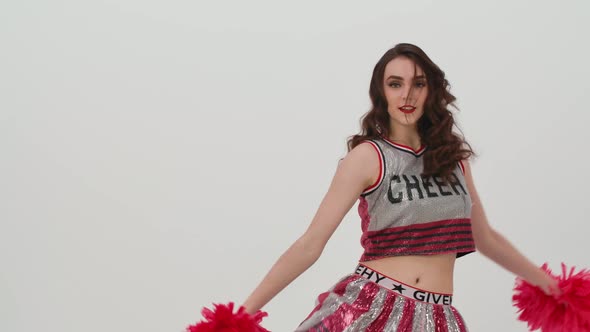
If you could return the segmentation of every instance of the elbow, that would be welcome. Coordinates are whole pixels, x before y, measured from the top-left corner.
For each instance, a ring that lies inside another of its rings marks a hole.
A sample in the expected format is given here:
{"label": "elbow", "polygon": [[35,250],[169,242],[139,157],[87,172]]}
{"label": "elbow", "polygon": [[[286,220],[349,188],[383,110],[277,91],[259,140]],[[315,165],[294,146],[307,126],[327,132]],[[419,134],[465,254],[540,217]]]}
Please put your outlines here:
{"label": "elbow", "polygon": [[311,236],[304,235],[297,239],[295,243],[297,250],[301,255],[314,262],[320,257],[323,251],[325,244],[324,244],[317,240],[312,238]]}

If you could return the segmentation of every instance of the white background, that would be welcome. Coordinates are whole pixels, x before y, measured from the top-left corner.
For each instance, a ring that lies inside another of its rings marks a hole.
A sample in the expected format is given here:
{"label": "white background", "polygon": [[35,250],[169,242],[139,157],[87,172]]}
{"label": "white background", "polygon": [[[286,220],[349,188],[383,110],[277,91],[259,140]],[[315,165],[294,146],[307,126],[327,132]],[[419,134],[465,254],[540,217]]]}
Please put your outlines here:
{"label": "white background", "polygon": [[[305,230],[326,191],[339,159],[345,155],[345,139],[359,130],[359,118],[369,109],[368,86],[373,66],[385,51],[401,41],[419,45],[446,73],[460,108],[455,119],[480,157],[472,163],[475,180],[490,222],[535,263],[549,262],[556,270],[562,260],[570,265],[590,267],[588,236],[588,120],[590,5],[585,1],[217,1],[62,0],[46,1],[20,0],[0,4],[0,264],[0,330],[8,332],[180,331],[200,318],[200,308],[214,302],[243,301],[286,248]],[[361,253],[359,217],[354,207],[342,223],[317,263],[263,308],[271,314],[263,324],[273,331],[291,331],[312,309],[317,295],[353,269]],[[472,331],[526,331],[525,324],[517,321],[511,298],[514,277],[476,252],[457,261],[455,302]]]}

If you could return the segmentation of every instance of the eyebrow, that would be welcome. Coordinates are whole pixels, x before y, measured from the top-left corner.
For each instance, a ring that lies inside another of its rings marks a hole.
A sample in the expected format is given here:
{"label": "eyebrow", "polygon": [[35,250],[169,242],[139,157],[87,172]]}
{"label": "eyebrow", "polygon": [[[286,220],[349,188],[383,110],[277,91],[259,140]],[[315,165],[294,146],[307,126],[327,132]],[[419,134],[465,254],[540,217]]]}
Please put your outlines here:
{"label": "eyebrow", "polygon": [[[389,79],[396,79],[401,80],[403,81],[404,79],[402,77],[394,75],[390,75],[390,76],[386,78]],[[419,75],[414,78],[414,80],[424,79],[427,78],[423,75]]]}

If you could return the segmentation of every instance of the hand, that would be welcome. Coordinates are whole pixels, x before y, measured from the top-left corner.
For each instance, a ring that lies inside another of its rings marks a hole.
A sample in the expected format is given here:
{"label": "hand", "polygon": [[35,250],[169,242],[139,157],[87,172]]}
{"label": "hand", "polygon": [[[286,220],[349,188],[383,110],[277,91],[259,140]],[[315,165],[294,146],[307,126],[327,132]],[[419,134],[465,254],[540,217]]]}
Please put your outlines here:
{"label": "hand", "polygon": [[548,274],[543,271],[543,274],[539,281],[535,283],[538,287],[542,289],[545,294],[549,296],[558,297],[562,294],[561,290],[559,287],[559,280],[554,277]]}

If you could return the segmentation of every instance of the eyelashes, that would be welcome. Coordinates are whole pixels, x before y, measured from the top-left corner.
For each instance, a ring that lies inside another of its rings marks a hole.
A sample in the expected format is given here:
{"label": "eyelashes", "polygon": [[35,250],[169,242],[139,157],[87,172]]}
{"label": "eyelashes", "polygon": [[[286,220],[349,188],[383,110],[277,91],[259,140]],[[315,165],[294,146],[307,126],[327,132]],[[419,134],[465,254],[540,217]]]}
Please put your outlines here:
{"label": "eyelashes", "polygon": [[[391,82],[387,85],[393,88],[397,88],[401,87],[401,84],[398,82]],[[426,87],[426,83],[424,82],[416,82],[415,85],[415,87],[419,88],[423,88]]]}

